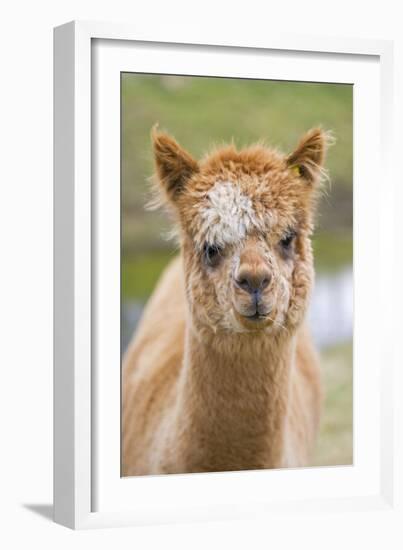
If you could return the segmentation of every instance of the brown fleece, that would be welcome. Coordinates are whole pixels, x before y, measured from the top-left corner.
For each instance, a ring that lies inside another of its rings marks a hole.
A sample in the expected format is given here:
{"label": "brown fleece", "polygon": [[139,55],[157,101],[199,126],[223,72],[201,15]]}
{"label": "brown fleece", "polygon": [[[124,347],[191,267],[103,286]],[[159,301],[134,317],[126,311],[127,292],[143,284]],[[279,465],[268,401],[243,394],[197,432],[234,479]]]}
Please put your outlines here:
{"label": "brown fleece", "polygon": [[160,203],[172,212],[182,253],[167,268],[149,301],[123,362],[122,387],[122,475],[128,475],[241,470],[309,465],[319,423],[321,391],[318,357],[304,321],[314,276],[310,238],[328,137],[321,129],[313,129],[304,136],[293,153],[286,155],[260,144],[239,151],[232,145],[214,151],[198,162],[171,137],[154,129],[152,135]]}

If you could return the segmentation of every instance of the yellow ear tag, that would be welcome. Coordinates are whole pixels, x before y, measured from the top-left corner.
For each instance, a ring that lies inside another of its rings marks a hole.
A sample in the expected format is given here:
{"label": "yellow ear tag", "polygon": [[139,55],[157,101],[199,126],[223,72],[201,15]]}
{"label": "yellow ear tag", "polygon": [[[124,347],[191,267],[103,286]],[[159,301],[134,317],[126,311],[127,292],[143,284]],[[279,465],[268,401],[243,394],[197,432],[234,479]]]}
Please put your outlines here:
{"label": "yellow ear tag", "polygon": [[291,168],[291,169],[293,173],[297,176],[301,176],[301,171],[300,166],[296,165]]}

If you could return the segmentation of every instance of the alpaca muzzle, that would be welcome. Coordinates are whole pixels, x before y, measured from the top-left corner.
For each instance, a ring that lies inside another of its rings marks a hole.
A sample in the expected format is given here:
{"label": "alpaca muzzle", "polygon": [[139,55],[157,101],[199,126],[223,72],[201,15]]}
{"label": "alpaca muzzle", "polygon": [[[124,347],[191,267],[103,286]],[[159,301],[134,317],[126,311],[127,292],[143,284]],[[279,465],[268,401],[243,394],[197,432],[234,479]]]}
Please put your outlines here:
{"label": "alpaca muzzle", "polygon": [[263,260],[260,255],[254,254],[252,258],[249,252],[248,261],[241,264],[234,280],[236,303],[238,313],[249,320],[261,320],[265,318],[270,311],[265,296],[269,291],[270,284],[272,280],[272,276],[267,265]]}

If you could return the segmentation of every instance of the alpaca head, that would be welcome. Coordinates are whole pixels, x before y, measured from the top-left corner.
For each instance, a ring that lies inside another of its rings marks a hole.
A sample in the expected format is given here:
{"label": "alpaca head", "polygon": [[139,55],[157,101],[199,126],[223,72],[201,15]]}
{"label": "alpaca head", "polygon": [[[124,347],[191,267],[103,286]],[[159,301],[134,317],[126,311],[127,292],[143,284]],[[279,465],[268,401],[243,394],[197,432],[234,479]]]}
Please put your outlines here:
{"label": "alpaca head", "polygon": [[184,260],[187,297],[194,322],[200,326],[209,327],[214,331],[246,332],[251,331],[289,332],[300,324],[304,316],[313,279],[313,261],[310,241],[315,205],[323,171],[323,163],[328,136],[321,129],[313,129],[304,135],[293,153],[286,155],[260,144],[239,151],[232,145],[218,149],[197,162],[170,135],[154,130],[152,134],[160,200],[174,213]]}

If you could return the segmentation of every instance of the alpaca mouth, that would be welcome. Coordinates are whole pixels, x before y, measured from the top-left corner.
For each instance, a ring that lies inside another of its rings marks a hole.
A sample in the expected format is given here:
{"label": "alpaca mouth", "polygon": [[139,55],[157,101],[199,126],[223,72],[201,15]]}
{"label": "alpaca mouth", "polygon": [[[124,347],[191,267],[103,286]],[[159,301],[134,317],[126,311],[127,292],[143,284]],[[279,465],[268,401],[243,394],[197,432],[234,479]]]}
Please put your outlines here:
{"label": "alpaca mouth", "polygon": [[257,321],[266,320],[267,318],[267,314],[262,314],[257,311],[252,315],[244,315],[245,318],[252,321]]}
{"label": "alpaca mouth", "polygon": [[269,316],[272,310],[273,309],[262,303],[256,303],[253,308],[250,306],[245,308],[237,307],[236,304],[233,304],[233,309],[236,316],[241,323],[249,323],[251,322],[257,325],[266,325],[273,320]]}

